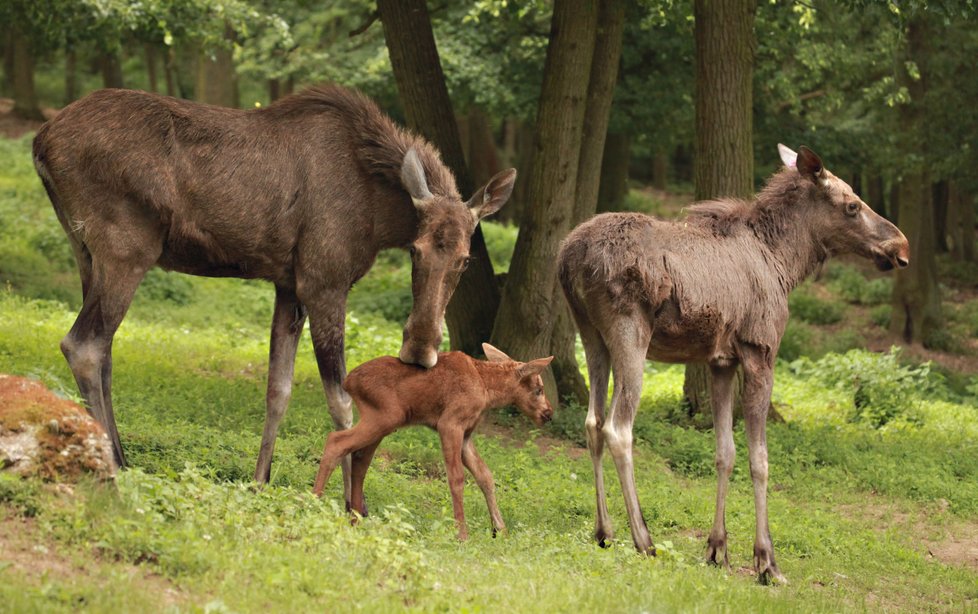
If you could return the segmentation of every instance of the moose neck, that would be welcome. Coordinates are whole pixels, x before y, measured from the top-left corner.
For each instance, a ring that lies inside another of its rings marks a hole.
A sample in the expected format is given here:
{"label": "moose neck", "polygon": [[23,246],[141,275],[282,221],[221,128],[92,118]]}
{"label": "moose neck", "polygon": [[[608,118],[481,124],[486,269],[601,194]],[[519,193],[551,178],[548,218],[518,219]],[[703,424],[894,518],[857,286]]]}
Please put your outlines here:
{"label": "moose neck", "polygon": [[515,380],[514,373],[516,363],[476,361],[474,363],[478,372],[484,383],[486,390],[487,404],[486,409],[493,409],[512,404],[515,400],[515,389],[518,384]]}
{"label": "moose neck", "polygon": [[402,190],[384,189],[382,193],[377,193],[372,200],[373,214],[373,237],[377,250],[393,248],[404,248],[417,238],[418,230],[420,221],[417,210],[410,198]]}
{"label": "moose neck", "polygon": [[812,232],[810,220],[812,203],[804,186],[795,185],[793,189],[775,192],[767,187],[758,196],[757,206],[760,212],[753,226],[756,235],[772,255],[771,263],[776,272],[779,283],[785,295],[820,268],[829,255],[825,247]]}

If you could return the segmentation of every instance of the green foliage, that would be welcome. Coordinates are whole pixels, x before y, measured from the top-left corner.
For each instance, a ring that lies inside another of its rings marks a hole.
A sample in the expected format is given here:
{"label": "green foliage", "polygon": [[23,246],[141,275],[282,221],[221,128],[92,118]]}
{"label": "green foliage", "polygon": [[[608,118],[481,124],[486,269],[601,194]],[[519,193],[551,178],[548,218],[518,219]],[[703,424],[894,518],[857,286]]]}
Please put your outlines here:
{"label": "green foliage", "polygon": [[10,473],[0,472],[0,504],[8,506],[23,516],[32,517],[38,513],[40,504],[39,499],[40,490],[38,483],[32,480],[27,480]]}
{"label": "green foliage", "polygon": [[826,275],[830,288],[845,300],[851,303],[866,305],[877,305],[888,302],[892,295],[893,277],[879,277],[871,280],[866,278],[856,267],[841,263],[831,263],[827,266]]}
{"label": "green foliage", "polygon": [[789,307],[791,314],[808,323],[822,325],[834,324],[843,320],[843,308],[838,304],[818,297],[802,290],[797,290],[789,296]]}
{"label": "green foliage", "polygon": [[885,304],[883,305],[879,305],[873,308],[870,315],[872,322],[878,326],[885,329],[889,327],[892,315],[892,306]]}

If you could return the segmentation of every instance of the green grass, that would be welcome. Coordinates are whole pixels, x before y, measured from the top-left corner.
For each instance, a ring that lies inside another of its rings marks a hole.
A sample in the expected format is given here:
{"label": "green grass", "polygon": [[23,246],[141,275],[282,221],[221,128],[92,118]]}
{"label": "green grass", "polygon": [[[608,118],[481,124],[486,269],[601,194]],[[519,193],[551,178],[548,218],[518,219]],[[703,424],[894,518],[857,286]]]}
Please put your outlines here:
{"label": "green grass", "polygon": [[[927,550],[964,526],[973,534],[978,502],[978,384],[954,388],[928,367],[902,365],[897,357],[859,351],[811,353],[799,335],[817,336],[818,326],[794,319],[795,355],[779,364],[773,400],[787,422],[769,425],[771,529],[780,567],[792,583],[781,587],[759,587],[751,575],[753,499],[742,428],[736,428],[737,458],[727,509],[733,574],[700,563],[714,507],[713,433],[676,421],[682,388],[682,367],[648,366],[635,428],[637,489],[661,556],[650,560],[633,553],[614,465],[606,455],[604,470],[617,541],[605,551],[592,544],[593,476],[583,441],[583,407],[563,408],[543,431],[505,410],[493,417],[507,436],[479,436],[476,443],[496,477],[498,501],[510,531],[493,540],[482,496],[470,479],[464,490],[471,540],[457,543],[437,437],[423,428],[403,430],[385,440],[365,485],[372,515],[353,527],[342,509],[340,480],[335,476],[321,501],[309,494],[324,438],[331,427],[307,333],[300,344],[293,399],[278,441],[270,486],[259,491],[250,483],[264,419],[264,386],[272,292],[266,284],[154,274],[140,290],[114,345],[114,400],[123,442],[134,469],[120,474],[114,488],[82,483],[72,494],[30,481],[0,478],[0,515],[32,518],[37,537],[76,563],[69,572],[32,574],[0,560],[0,611],[300,611],[713,611],[832,612],[858,610],[958,610],[978,608],[978,569],[931,558]],[[33,376],[69,397],[77,393],[57,343],[74,321],[77,285],[70,263],[47,258],[49,270],[1,262],[25,278],[0,293],[0,371]],[[346,359],[350,367],[398,348],[409,272],[401,253],[384,254],[350,297]],[[15,160],[0,173],[0,249],[28,259],[59,248],[57,224],[24,157],[29,145],[0,141],[0,158]],[[516,229],[489,225],[485,234],[497,271],[505,268]]]}

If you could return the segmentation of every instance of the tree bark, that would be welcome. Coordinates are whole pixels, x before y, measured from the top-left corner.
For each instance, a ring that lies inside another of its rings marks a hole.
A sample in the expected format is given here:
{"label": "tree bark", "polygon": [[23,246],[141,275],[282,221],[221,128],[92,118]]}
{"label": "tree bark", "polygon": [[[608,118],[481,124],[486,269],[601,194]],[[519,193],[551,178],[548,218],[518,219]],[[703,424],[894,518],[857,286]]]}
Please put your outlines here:
{"label": "tree bark", "polygon": [[110,52],[104,51],[99,58],[99,64],[103,80],[103,87],[108,88],[124,88],[124,82],[119,52]]}
{"label": "tree bark", "polygon": [[[932,333],[940,327],[942,320],[937,279],[935,218],[930,181],[926,170],[920,161],[903,170],[899,187],[899,213],[900,227],[910,242],[911,266],[897,270],[893,291],[893,307],[890,329],[909,343],[919,342],[927,343]],[[911,101],[900,106],[898,112],[901,146],[906,151],[925,151],[927,144],[926,118],[922,106],[926,89],[929,29],[922,15],[910,19],[907,30],[907,44],[905,61],[898,62],[899,80],[907,89]],[[919,77],[914,79],[905,68],[910,61],[918,67]]]}
{"label": "tree bark", "polygon": [[884,183],[882,175],[876,172],[872,172],[867,175],[867,180],[866,201],[875,212],[883,217],[887,217],[886,205],[884,197],[885,189]]}
{"label": "tree bark", "polygon": [[73,48],[66,50],[65,59],[65,73],[63,105],[66,106],[77,99],[78,93],[77,51]]}
{"label": "tree bark", "polygon": [[167,47],[164,65],[164,71],[166,83],[166,91],[168,96],[177,97],[181,95],[180,91],[179,93],[178,64],[175,50],[171,47]]}
{"label": "tree bark", "polygon": [[942,253],[946,253],[950,251],[948,239],[949,194],[947,181],[942,180],[932,184],[932,196],[936,245],[937,250]]}
{"label": "tree bark", "polygon": [[949,244],[951,256],[955,261],[959,262],[963,261],[963,228],[962,213],[963,200],[960,196],[960,191],[955,183],[948,181],[947,237]]}
{"label": "tree bark", "polygon": [[663,149],[657,147],[654,149],[652,158],[651,179],[653,188],[664,192],[667,188],[668,180],[668,172],[669,164],[668,153]]}
{"label": "tree bark", "polygon": [[272,103],[279,99],[282,96],[281,91],[281,81],[278,79],[268,79],[267,86],[268,84],[269,103]]}
{"label": "tree bark", "polygon": [[601,164],[601,174],[598,201],[598,211],[605,212],[621,210],[628,191],[628,175],[630,159],[630,139],[628,134],[620,132],[611,132],[607,136],[604,146]]}
{"label": "tree bark", "polygon": [[[219,47],[209,54],[205,50],[200,53],[197,66],[197,76],[195,88],[195,97],[198,101],[210,104],[227,107],[236,108],[240,106],[237,75],[234,67],[232,49],[223,47]],[[234,33],[228,24],[225,29],[225,40],[230,41],[234,39]]]}
{"label": "tree bark", "polygon": [[477,107],[472,107],[466,115],[468,126],[467,159],[471,175],[475,186],[483,185],[494,175],[502,169],[488,116],[483,110]]}
{"label": "tree bark", "polygon": [[[593,57],[588,81],[587,100],[578,170],[576,193],[570,229],[593,216],[597,208],[602,172],[602,162],[613,96],[618,73],[624,25],[624,3],[614,0],[603,0],[600,5]],[[561,290],[555,288],[557,316],[554,323],[551,345],[554,358],[552,365],[559,398],[573,400],[582,405],[587,403],[588,390],[580,371],[575,352],[576,328]]]}
{"label": "tree bark", "polygon": [[[465,162],[459,134],[440,61],[425,0],[378,0],[377,4],[396,82],[409,127],[424,135],[441,153],[443,160],[454,173],[463,199],[471,195],[475,187]],[[470,252],[473,260],[461,278],[446,311],[451,348],[471,354],[481,354],[481,343],[489,339],[500,297],[481,229],[478,225],[471,239]]]}
{"label": "tree bark", "polygon": [[[569,231],[574,214],[585,114],[598,19],[597,3],[578,3],[571,0],[555,0],[541,94],[538,108],[535,144],[536,153],[529,179],[529,197],[492,336],[495,344],[516,358],[524,360],[548,355],[551,349],[557,276],[556,256],[560,242]],[[548,370],[545,379],[548,397],[555,403],[559,401],[552,373]]]}
{"label": "tree bark", "polygon": [[974,195],[962,191],[958,191],[958,202],[959,219],[961,230],[962,257],[965,262],[976,262],[976,238],[975,225],[976,221],[975,202]]}
{"label": "tree bark", "polygon": [[3,76],[0,82],[0,92],[4,96],[9,97],[13,97],[14,54],[13,47],[13,32],[11,28],[0,32],[0,41],[2,41],[3,55]]}
{"label": "tree bark", "polygon": [[151,42],[144,44],[144,54],[147,71],[148,83],[150,91],[154,92],[158,92],[157,48]]}
{"label": "tree bark", "polygon": [[34,85],[34,62],[29,39],[18,30],[10,30],[11,41],[10,48],[11,52],[12,84],[14,102],[13,113],[21,118],[40,121],[44,120],[39,104]]}
{"label": "tree bark", "polygon": [[[696,201],[727,196],[750,198],[753,194],[752,93],[755,0],[694,0],[696,66],[695,93],[695,136],[694,177]],[[691,364],[686,367],[684,392],[690,413],[712,415],[709,369],[705,364]]]}

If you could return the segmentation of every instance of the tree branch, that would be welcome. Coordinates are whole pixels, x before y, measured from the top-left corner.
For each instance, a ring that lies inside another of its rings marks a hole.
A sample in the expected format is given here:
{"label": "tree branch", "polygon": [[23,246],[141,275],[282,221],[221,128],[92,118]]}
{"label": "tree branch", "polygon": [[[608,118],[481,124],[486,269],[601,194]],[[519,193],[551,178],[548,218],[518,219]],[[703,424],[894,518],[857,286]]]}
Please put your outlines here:
{"label": "tree branch", "polygon": [[379,19],[380,15],[379,10],[374,9],[366,18],[363,24],[348,33],[349,38],[353,38],[365,32],[373,23]]}

